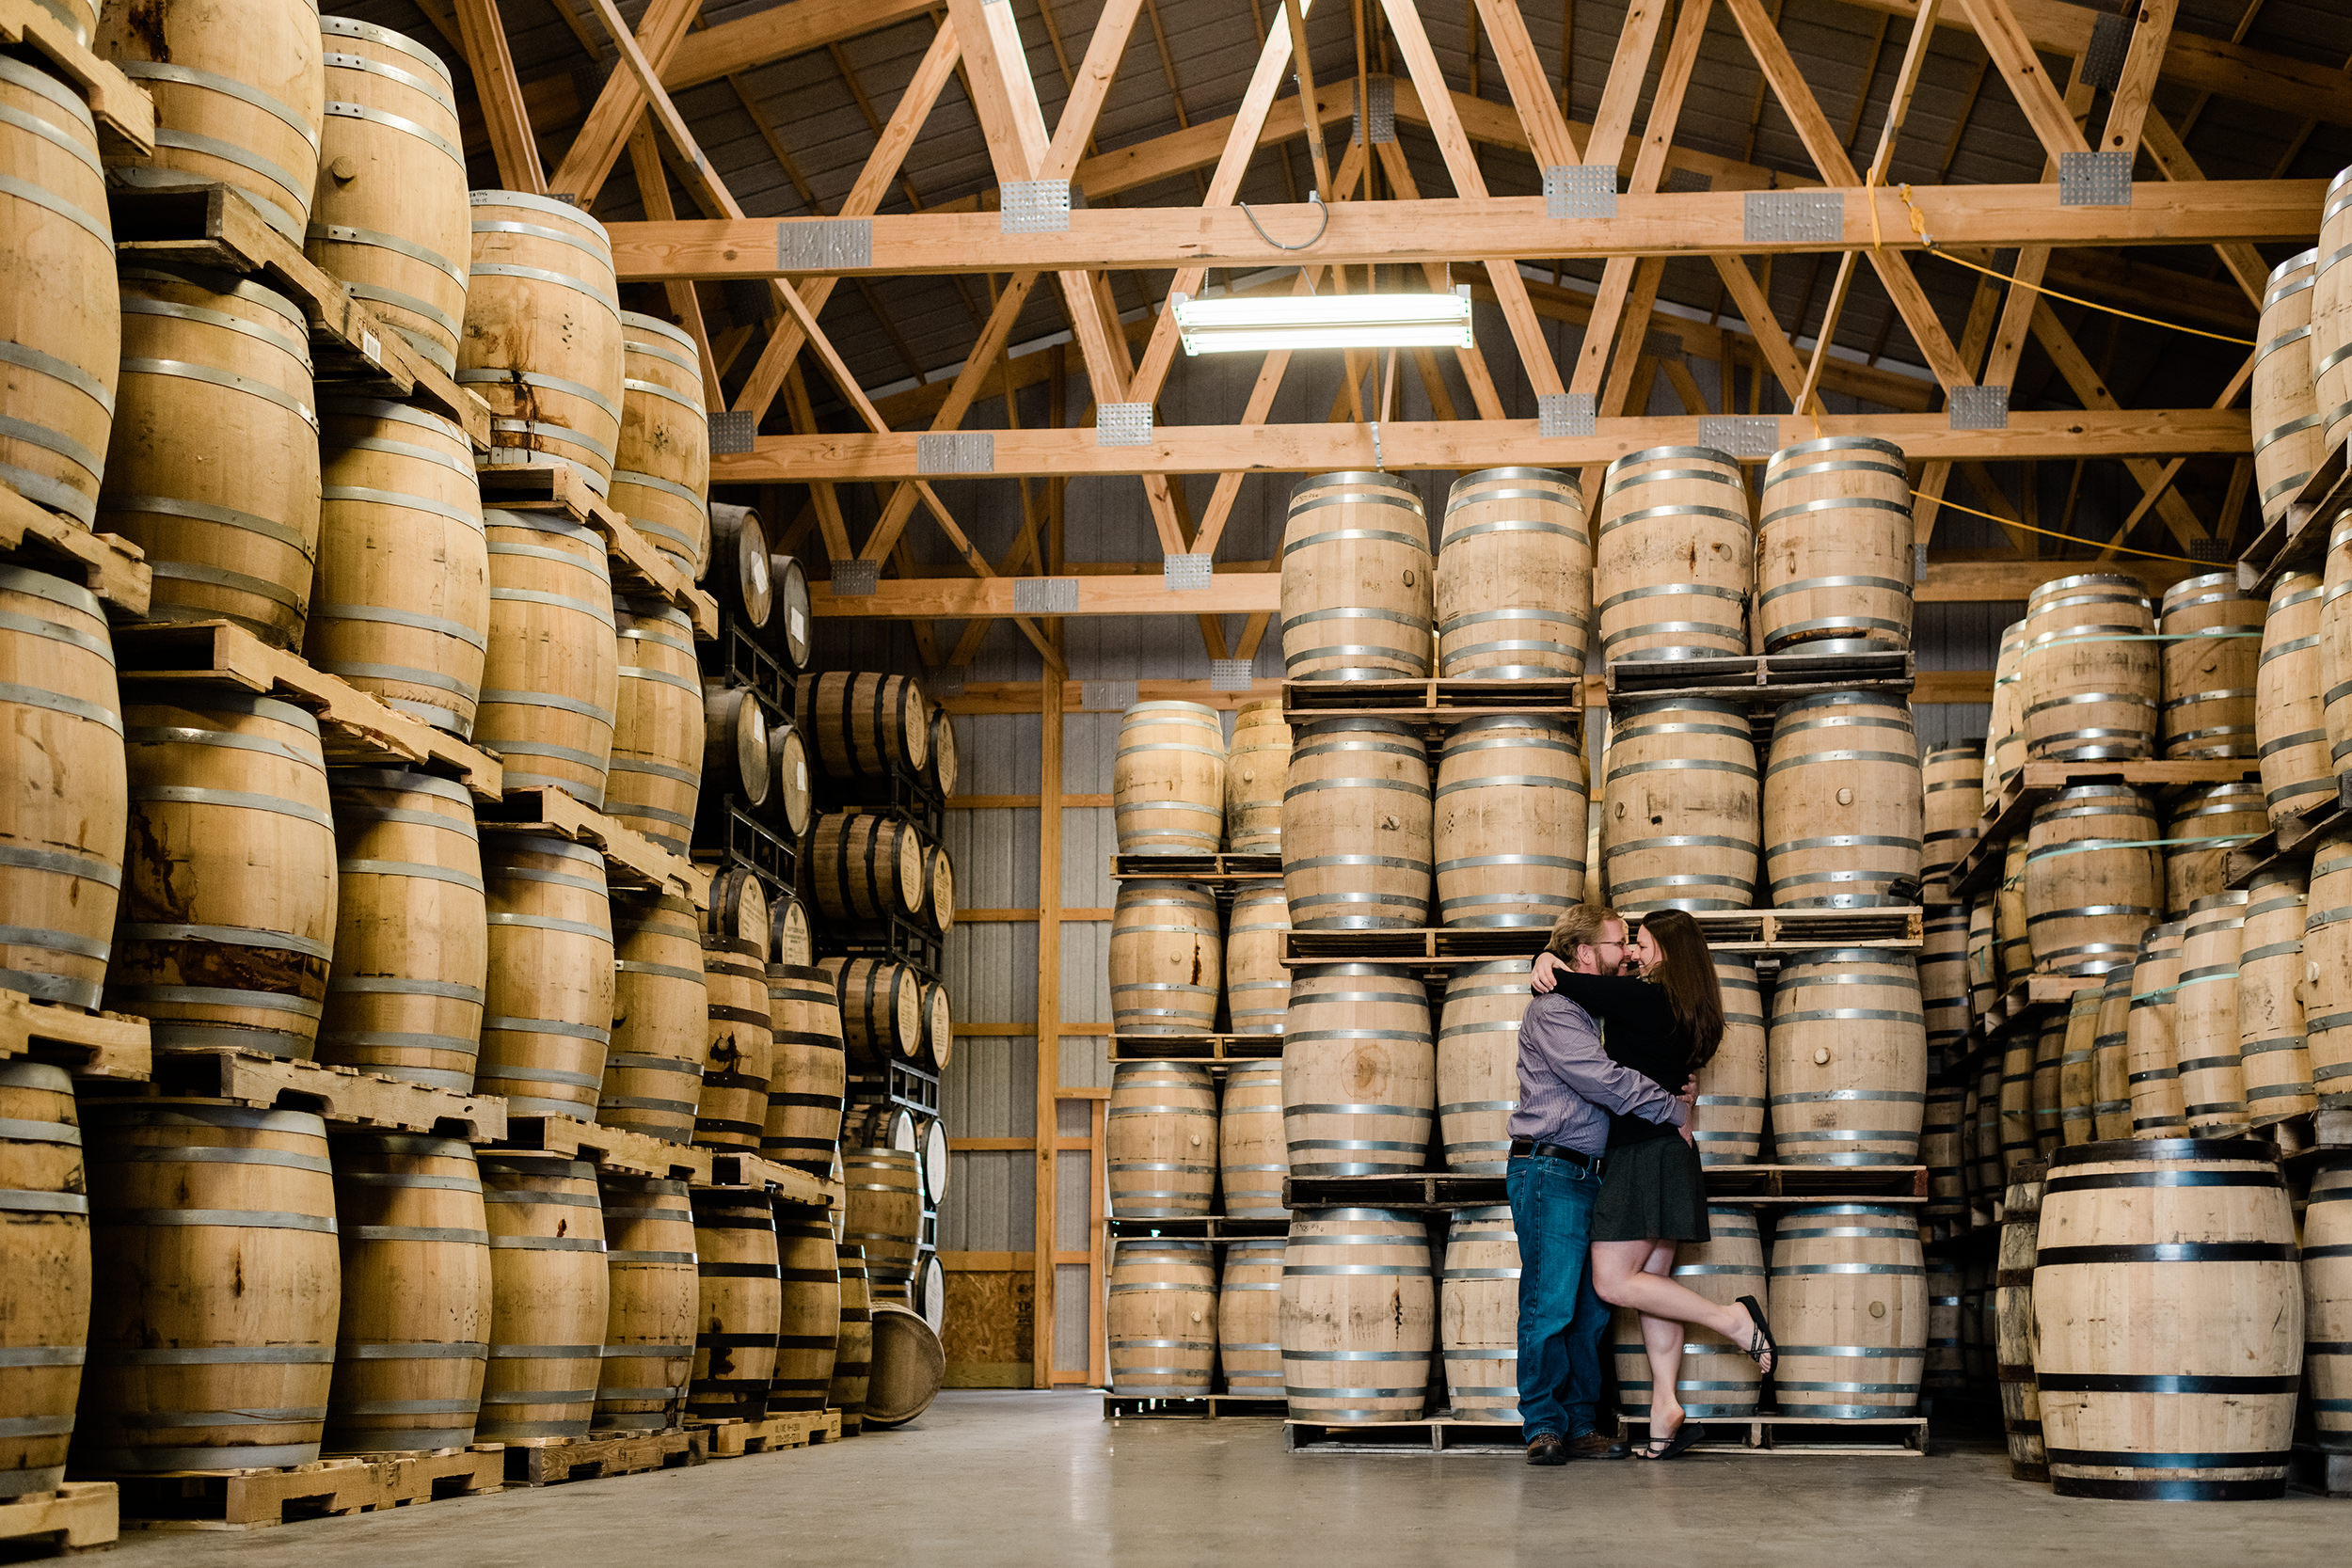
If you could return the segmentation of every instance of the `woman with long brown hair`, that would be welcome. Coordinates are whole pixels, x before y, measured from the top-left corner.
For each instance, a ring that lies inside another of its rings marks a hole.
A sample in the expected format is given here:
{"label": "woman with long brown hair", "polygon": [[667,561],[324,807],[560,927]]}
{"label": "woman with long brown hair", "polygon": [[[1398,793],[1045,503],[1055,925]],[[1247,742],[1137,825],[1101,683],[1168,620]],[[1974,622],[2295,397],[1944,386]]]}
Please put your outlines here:
{"label": "woman with long brown hair", "polygon": [[[1651,1377],[1650,1438],[1641,1457],[1668,1460],[1689,1449],[1702,1430],[1685,1418],[1676,1391],[1687,1323],[1715,1330],[1771,1371],[1774,1349],[1762,1307],[1748,1295],[1730,1307],[1712,1303],[1670,1277],[1678,1243],[1709,1239],[1702,1166],[1687,1130],[1613,1115],[1601,1186],[1591,1218],[1593,1283],[1603,1302],[1638,1310]],[[1633,974],[1588,975],[1541,958],[1534,969],[1534,990],[1557,990],[1605,1024],[1605,1049],[1612,1059],[1643,1074],[1674,1094],[1713,1056],[1724,1028],[1721,986],[1698,923],[1685,911],[1670,910],[1645,915],[1629,958]]]}

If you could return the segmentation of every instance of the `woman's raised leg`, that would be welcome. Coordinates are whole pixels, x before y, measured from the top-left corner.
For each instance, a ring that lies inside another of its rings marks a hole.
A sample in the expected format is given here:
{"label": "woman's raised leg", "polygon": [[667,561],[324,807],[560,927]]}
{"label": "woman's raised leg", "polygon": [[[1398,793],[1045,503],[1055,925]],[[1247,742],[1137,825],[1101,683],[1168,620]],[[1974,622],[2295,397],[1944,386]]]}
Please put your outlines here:
{"label": "woman's raised leg", "polygon": [[[1759,1327],[1746,1309],[1737,1305],[1718,1306],[1663,1275],[1645,1272],[1653,1247],[1661,1243],[1646,1241],[1594,1243],[1591,1251],[1595,1289],[1603,1300],[1614,1306],[1630,1307],[1647,1316],[1711,1328],[1744,1350],[1758,1342]],[[1772,1358],[1768,1354],[1761,1366],[1769,1372]]]}

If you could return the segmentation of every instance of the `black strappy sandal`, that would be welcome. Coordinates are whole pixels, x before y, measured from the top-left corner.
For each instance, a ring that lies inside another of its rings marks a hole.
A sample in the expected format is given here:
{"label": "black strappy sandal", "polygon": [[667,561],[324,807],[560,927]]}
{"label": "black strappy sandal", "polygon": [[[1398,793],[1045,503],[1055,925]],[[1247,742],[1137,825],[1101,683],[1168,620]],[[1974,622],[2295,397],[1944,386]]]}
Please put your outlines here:
{"label": "black strappy sandal", "polygon": [[[1753,1296],[1743,1295],[1737,1298],[1737,1304],[1748,1313],[1756,1330],[1744,1349],[1746,1354],[1763,1369],[1767,1375],[1777,1367],[1777,1346],[1769,1325],[1763,1307]],[[1772,1367],[1763,1367],[1766,1354],[1772,1355]]]}
{"label": "black strappy sandal", "polygon": [[1704,1434],[1703,1424],[1687,1416],[1672,1435],[1659,1444],[1646,1445],[1641,1455],[1643,1459],[1657,1462],[1670,1460],[1692,1449]]}

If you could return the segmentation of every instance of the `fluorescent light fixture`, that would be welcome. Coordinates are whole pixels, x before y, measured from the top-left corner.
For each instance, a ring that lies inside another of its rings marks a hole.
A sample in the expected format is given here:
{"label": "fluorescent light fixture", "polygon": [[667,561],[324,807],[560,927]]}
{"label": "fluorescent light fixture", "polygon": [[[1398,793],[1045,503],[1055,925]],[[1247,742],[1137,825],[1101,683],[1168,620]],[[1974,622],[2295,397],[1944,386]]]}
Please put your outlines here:
{"label": "fluorescent light fixture", "polygon": [[1449,293],[1341,295],[1279,295],[1197,299],[1177,294],[1172,305],[1186,355],[1226,352],[1403,347],[1472,347],[1471,308],[1467,287]]}

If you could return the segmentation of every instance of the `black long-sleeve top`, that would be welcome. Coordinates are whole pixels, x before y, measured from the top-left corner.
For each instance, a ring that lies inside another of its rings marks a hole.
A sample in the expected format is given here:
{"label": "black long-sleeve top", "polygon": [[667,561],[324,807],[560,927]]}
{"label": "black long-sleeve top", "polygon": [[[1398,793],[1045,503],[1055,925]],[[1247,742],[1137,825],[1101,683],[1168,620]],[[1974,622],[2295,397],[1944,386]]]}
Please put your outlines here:
{"label": "black long-sleeve top", "polygon": [[[1691,1072],[1694,1042],[1669,1005],[1664,987],[1636,976],[1597,975],[1564,970],[1556,974],[1556,990],[1578,1004],[1605,1024],[1604,1046],[1610,1059],[1641,1073],[1671,1095],[1678,1094]],[[1613,1112],[1610,1119],[1609,1147],[1616,1148],[1677,1133],[1677,1127]]]}

